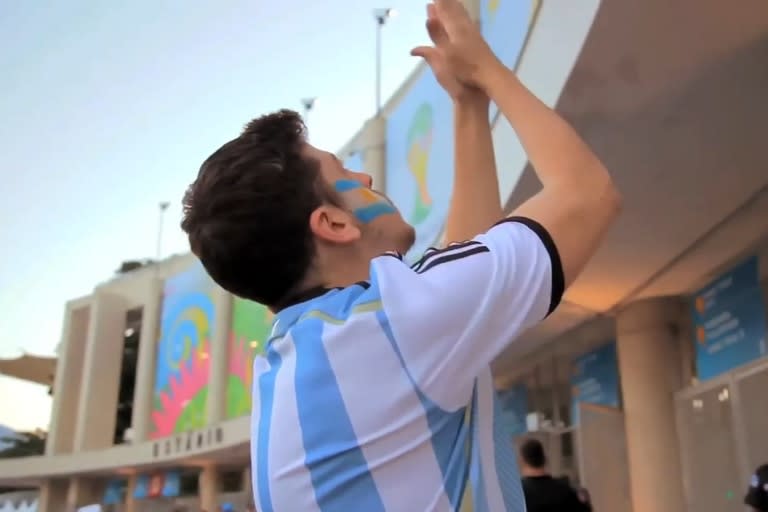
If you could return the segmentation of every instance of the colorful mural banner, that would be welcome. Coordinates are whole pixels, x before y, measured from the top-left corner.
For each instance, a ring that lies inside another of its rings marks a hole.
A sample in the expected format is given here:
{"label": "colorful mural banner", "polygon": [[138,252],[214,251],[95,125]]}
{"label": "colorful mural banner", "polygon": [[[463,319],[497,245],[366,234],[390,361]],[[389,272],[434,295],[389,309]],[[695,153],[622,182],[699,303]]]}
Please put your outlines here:
{"label": "colorful mural banner", "polygon": [[161,493],[163,497],[177,497],[180,493],[180,489],[181,475],[179,471],[173,470],[165,473],[163,485]]}
{"label": "colorful mural banner", "polygon": [[143,499],[149,497],[150,479],[149,475],[138,475],[136,478],[135,485],[133,493],[133,497],[139,499]]}
{"label": "colorful mural banner", "polygon": [[387,119],[386,140],[386,192],[398,208],[403,216],[416,230],[416,243],[406,257],[412,261],[419,258],[429,247],[437,245],[445,225],[453,184],[453,110],[451,100],[437,82],[432,72],[425,68],[421,75]]}
{"label": "colorful mural banner", "polygon": [[107,482],[104,493],[103,502],[106,505],[119,504],[123,502],[127,484],[126,480],[122,479],[114,479]]}
{"label": "colorful mural banner", "polygon": [[233,302],[232,317],[232,327],[230,332],[229,349],[229,366],[226,397],[226,410],[227,418],[234,418],[249,414],[251,410],[251,395],[253,372],[253,361],[255,356],[264,353],[269,334],[271,330],[273,315],[266,306],[240,298],[235,298]]}
{"label": "colorful mural banner", "polygon": [[583,402],[617,408],[620,406],[620,381],[615,341],[611,342],[578,357],[573,362],[573,372],[571,380],[572,400],[572,424],[578,424],[578,404]]}
{"label": "colorful mural banner", "polygon": [[148,490],[147,496],[153,498],[157,497],[161,497],[164,487],[165,479],[165,475],[162,473],[156,473],[151,475],[149,479]]}
{"label": "colorful mural banner", "polygon": [[[480,11],[480,19],[481,32],[489,45],[503,63],[511,69],[515,69],[534,21],[536,13],[539,7],[540,0],[481,0]],[[496,105],[492,104],[490,110],[490,116],[493,121],[499,111]]]}
{"label": "colorful mural banner", "polygon": [[690,306],[694,327],[694,341],[696,352],[697,376],[702,380],[710,379],[760,358],[768,355],[768,348],[766,344],[766,309],[759,278],[758,257],[751,257],[722,275],[694,294],[691,300]]}
{"label": "colorful mural banner", "polygon": [[155,439],[204,427],[206,423],[206,404],[209,376],[209,358],[210,340],[215,319],[213,299],[214,284],[200,263],[196,262],[191,268],[166,280],[161,315],[161,331],[157,351],[151,438]]}

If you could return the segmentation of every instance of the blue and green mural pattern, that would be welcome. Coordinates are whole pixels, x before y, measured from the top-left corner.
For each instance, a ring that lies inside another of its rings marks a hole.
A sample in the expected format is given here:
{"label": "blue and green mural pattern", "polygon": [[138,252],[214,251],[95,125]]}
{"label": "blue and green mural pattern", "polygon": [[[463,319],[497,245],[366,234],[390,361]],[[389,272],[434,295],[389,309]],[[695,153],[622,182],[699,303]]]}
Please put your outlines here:
{"label": "blue and green mural pattern", "polygon": [[210,343],[215,317],[213,298],[214,284],[200,263],[197,262],[188,269],[166,280],[165,284],[161,318],[161,331],[157,351],[153,409],[152,414],[153,430],[150,437],[159,438],[203,427],[206,422],[206,405],[209,377],[209,367]]}

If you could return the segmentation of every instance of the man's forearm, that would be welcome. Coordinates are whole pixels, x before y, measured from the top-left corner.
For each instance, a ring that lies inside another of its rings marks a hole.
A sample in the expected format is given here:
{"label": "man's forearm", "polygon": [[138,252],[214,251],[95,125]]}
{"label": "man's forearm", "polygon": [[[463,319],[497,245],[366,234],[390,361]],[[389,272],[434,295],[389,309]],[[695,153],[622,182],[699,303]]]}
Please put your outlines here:
{"label": "man's forearm", "polygon": [[578,276],[593,255],[621,210],[621,196],[603,164],[569,124],[526,89],[513,73],[499,64],[489,69],[489,74],[483,84],[483,88],[500,109],[516,132],[536,173],[544,188],[517,208],[514,214],[531,218],[542,224],[556,243],[562,266],[562,287],[568,287]]}
{"label": "man's forearm", "polygon": [[488,101],[484,96],[468,100],[457,101],[454,107],[455,124],[454,137],[454,186],[446,228],[446,241],[451,242],[468,240],[485,231],[503,216],[489,120]]}
{"label": "man's forearm", "polygon": [[569,124],[528,90],[512,71],[500,64],[487,72],[483,80],[486,92],[497,105],[515,131],[537,175],[545,187],[552,186],[580,189],[586,189],[610,182],[610,177],[597,157]]}

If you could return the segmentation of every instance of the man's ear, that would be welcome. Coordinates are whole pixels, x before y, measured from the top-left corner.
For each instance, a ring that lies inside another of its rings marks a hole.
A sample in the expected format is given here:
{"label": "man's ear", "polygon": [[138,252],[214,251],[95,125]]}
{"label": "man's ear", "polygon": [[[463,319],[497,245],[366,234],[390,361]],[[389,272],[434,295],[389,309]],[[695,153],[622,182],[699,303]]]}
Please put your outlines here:
{"label": "man's ear", "polygon": [[330,243],[343,244],[354,242],[361,237],[361,232],[352,214],[340,208],[329,205],[322,205],[313,211],[309,218],[310,228],[315,236]]}

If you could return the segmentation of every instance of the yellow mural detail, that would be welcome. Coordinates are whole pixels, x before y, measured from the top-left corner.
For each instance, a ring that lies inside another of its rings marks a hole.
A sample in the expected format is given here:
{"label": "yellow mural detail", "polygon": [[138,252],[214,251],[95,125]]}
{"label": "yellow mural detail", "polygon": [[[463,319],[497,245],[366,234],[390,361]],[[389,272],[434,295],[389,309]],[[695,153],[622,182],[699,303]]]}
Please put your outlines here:
{"label": "yellow mural detail", "polygon": [[407,159],[409,169],[415,180],[417,191],[413,212],[408,220],[414,225],[418,225],[428,217],[432,206],[432,200],[428,186],[428,167],[433,135],[433,113],[432,106],[428,103],[424,103],[417,110],[412,121],[408,134],[408,150]]}

